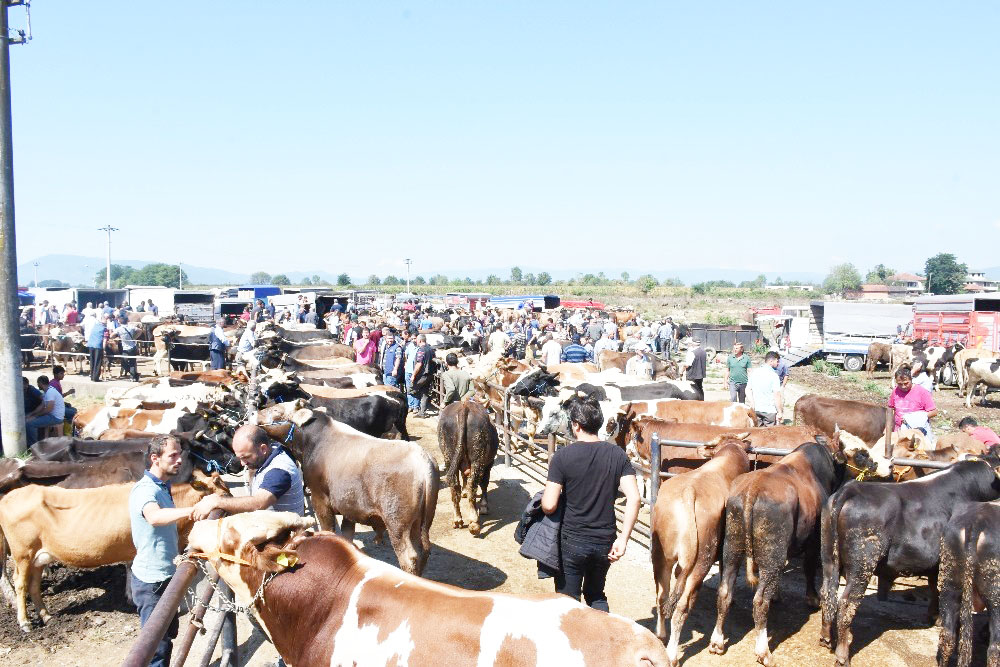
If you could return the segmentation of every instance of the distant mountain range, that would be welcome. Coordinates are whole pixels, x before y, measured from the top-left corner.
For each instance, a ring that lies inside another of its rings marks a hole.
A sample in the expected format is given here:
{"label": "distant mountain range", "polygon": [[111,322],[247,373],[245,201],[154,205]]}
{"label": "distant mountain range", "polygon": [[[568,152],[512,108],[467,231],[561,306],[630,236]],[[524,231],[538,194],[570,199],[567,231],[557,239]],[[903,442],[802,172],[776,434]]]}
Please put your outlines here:
{"label": "distant mountain range", "polygon": [[[570,270],[547,269],[543,267],[521,265],[521,272],[537,274],[547,271],[554,280],[566,280],[590,273],[596,275],[602,272],[607,278],[618,279],[624,270],[631,279],[649,273],[658,279],[677,278],[688,285],[713,280],[727,280],[737,284],[743,281],[755,279],[761,272],[751,270],[712,268],[675,269],[597,268]],[[56,279],[74,285],[92,285],[97,272],[105,267],[105,258],[52,254],[18,264],[18,275],[20,286],[30,285],[34,277],[34,262],[38,263],[38,280]],[[206,285],[235,285],[249,282],[251,275],[212,268],[183,264],[182,267],[191,283]],[[411,274],[429,278],[437,273],[453,278],[469,278],[482,281],[492,274],[504,279],[509,278],[511,266],[504,267],[453,269],[446,268]],[[821,282],[825,277],[825,272],[777,271],[764,271],[769,281],[780,277],[786,283],[800,283]],[[294,285],[306,277],[317,275],[324,281],[335,283],[337,274],[326,271],[289,271],[285,273]],[[113,263],[140,268],[154,262],[147,260],[127,260],[115,259]],[[988,278],[1000,280],[1000,266],[983,269]],[[355,283],[366,280],[369,274],[350,275]],[[397,272],[397,277],[403,278],[406,272]]]}

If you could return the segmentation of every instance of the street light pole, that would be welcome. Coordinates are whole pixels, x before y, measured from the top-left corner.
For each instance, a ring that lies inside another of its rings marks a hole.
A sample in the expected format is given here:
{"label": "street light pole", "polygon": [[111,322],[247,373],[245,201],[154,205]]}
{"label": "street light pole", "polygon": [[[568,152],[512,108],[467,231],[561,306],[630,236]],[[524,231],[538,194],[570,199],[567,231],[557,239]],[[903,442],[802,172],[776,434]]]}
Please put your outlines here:
{"label": "street light pole", "polygon": [[33,264],[34,270],[34,278],[33,285],[36,289],[38,287],[37,268],[38,270],[39,262],[35,261],[31,264]]}
{"label": "street light pole", "polygon": [[0,0],[0,384],[4,389],[0,394],[0,424],[3,454],[11,458],[23,454],[26,450],[25,418],[23,392],[19,390],[21,386],[21,357],[18,318],[19,305],[16,254],[11,99],[10,62],[9,47],[11,43],[23,43],[27,40],[22,32],[20,39],[11,39],[8,21],[8,7],[12,4],[11,0]]}
{"label": "street light pole", "polygon": [[178,261],[178,275],[179,289],[183,289],[183,274],[180,261],[179,263]]}
{"label": "street light pole", "polygon": [[409,295],[410,291],[410,267],[412,260],[408,258],[404,260],[407,268],[406,286],[406,290]]}
{"label": "street light pole", "polygon": [[114,227],[109,224],[99,229],[99,231],[103,231],[107,232],[108,239],[106,269],[106,289],[111,290],[111,233],[114,231],[119,231],[119,229]]}

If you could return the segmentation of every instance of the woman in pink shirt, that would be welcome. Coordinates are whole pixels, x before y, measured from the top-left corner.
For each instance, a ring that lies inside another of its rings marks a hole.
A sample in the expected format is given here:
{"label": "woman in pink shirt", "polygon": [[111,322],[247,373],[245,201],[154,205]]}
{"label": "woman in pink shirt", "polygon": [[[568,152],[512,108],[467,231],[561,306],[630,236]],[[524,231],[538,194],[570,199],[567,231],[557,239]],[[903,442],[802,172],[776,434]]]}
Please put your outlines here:
{"label": "woman in pink shirt", "polygon": [[899,430],[908,414],[916,412],[926,412],[926,426],[910,425],[928,434],[930,420],[938,414],[932,395],[925,388],[913,384],[910,369],[904,366],[896,371],[895,376],[896,386],[890,396],[887,405],[895,409],[895,421],[894,430]]}
{"label": "woman in pink shirt", "polygon": [[361,337],[354,343],[354,347],[356,354],[356,362],[360,364],[369,365],[372,363],[376,347],[375,342],[370,338],[370,334],[368,328],[362,328]]}

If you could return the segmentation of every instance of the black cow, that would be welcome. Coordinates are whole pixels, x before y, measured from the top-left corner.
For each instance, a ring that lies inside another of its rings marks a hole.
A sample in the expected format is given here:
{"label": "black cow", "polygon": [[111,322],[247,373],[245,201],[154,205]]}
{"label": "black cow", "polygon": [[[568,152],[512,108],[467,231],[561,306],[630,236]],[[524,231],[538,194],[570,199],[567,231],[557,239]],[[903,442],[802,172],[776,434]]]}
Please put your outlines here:
{"label": "black cow", "polygon": [[334,397],[311,394],[310,399],[313,405],[326,408],[326,413],[335,420],[346,424],[368,435],[381,438],[391,437],[398,432],[400,439],[409,440],[406,425],[407,406],[405,396],[402,392],[382,388],[373,393],[360,396]]}
{"label": "black cow", "polygon": [[[835,619],[837,624],[836,660],[838,665],[850,665],[851,622],[872,574],[879,575],[879,596],[884,599],[893,579],[900,574],[928,576],[931,589],[929,612],[931,619],[938,613],[937,582],[942,533],[961,503],[990,501],[1000,498],[1000,458],[990,455],[980,460],[958,462],[948,469],[920,479],[894,484],[867,482],[851,482],[830,498],[823,509],[822,526],[823,592],[823,621],[820,643],[832,648],[832,626]],[[838,599],[838,591],[841,574],[846,579],[846,590]]]}
{"label": "black cow", "polygon": [[[474,535],[478,535],[481,528],[479,507],[476,496],[477,489],[481,491],[482,513],[488,513],[487,490],[493,464],[497,454],[499,443],[497,432],[485,408],[476,402],[460,401],[448,405],[439,413],[438,440],[445,462],[447,483],[451,490],[455,516],[453,526],[460,529],[464,524],[460,503],[463,496],[468,499],[468,510],[470,515],[469,530]],[[459,472],[464,478],[464,485],[460,483]]]}
{"label": "black cow", "polygon": [[941,543],[941,560],[939,578],[941,624],[938,652],[938,667],[946,667],[954,651],[956,634],[959,634],[958,667],[968,667],[972,657],[973,613],[980,604],[988,608],[990,617],[987,665],[993,667],[1000,665],[1000,506],[995,503],[973,503],[959,507],[946,527]]}
{"label": "black cow", "polygon": [[510,387],[508,391],[511,395],[540,397],[544,396],[554,396],[558,393],[556,388],[559,384],[558,374],[548,373],[542,366],[526,370]]}
{"label": "black cow", "polygon": [[182,336],[176,331],[163,331],[161,337],[165,346],[169,363],[173,370],[188,370],[190,361],[209,361],[210,357],[208,339],[208,335],[192,336]]}
{"label": "black cow", "polygon": [[620,385],[613,383],[598,385],[583,383],[575,387],[576,391],[596,400],[610,400],[621,402],[642,401],[669,398],[684,400],[704,400],[704,392],[691,382],[679,380],[664,380],[660,381],[633,385]]}
{"label": "black cow", "polygon": [[781,573],[789,557],[803,553],[807,603],[819,603],[814,584],[819,562],[819,521],[824,500],[843,483],[847,467],[838,431],[827,445],[817,442],[802,444],[770,467],[736,477],[726,502],[724,542],[717,602],[717,622],[710,641],[709,652],[723,654],[726,640],[723,627],[731,602],[736,579],[742,560],[746,559],[746,579],[756,590],[753,603],[756,638],[755,651],[758,662],[769,667],[775,663],[769,649],[766,623],[770,602],[777,591]]}

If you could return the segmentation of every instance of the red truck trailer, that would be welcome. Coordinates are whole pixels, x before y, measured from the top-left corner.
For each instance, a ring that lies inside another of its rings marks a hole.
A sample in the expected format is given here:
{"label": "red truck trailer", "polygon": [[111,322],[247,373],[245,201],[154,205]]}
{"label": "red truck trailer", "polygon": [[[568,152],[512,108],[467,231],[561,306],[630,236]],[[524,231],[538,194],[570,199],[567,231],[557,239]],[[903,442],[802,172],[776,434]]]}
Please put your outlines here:
{"label": "red truck trailer", "polygon": [[[916,298],[914,306],[913,334],[915,338],[926,338],[931,344],[948,345],[958,342],[969,348],[976,348],[1000,353],[1000,293],[971,294],[925,296]],[[946,368],[942,379],[949,384],[953,383],[954,369]]]}

